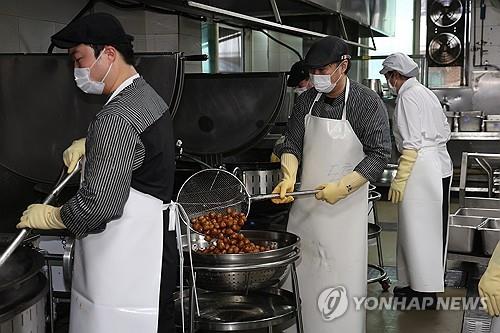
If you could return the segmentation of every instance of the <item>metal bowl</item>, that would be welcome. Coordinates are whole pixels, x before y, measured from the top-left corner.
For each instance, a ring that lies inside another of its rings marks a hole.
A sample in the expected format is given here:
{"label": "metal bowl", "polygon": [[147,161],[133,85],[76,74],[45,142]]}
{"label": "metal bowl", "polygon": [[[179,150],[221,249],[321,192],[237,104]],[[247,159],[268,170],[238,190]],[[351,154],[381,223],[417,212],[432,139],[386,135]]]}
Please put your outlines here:
{"label": "metal bowl", "polygon": [[[196,272],[196,279],[197,287],[207,290],[218,291],[234,291],[255,290],[273,286],[283,280],[286,275],[288,266],[300,258],[299,243],[299,237],[290,233],[273,231],[248,230],[242,232],[248,239],[257,244],[271,246],[273,250],[258,253],[240,254],[225,254],[217,255],[192,253],[193,261],[193,267]],[[192,234],[191,237],[193,249],[209,246],[203,236],[198,234]],[[187,237],[183,236],[184,252],[188,251]],[[185,259],[190,258],[186,253]]]}
{"label": "metal bowl", "polygon": [[[281,289],[270,288],[265,290],[248,293],[222,293],[216,292],[198,291],[198,299],[200,307],[200,316],[195,318],[196,325],[199,329],[213,331],[236,331],[262,329],[281,324],[286,323],[294,318],[296,314],[295,298],[291,292]],[[180,312],[182,304],[180,291],[174,295],[177,325],[180,325],[181,317]],[[185,290],[182,295],[184,298],[184,305],[186,313],[189,314],[189,290]]]}
{"label": "metal bowl", "polygon": [[[272,261],[287,255],[300,246],[300,239],[298,236],[288,232],[253,230],[244,230],[240,232],[251,241],[260,246],[270,246],[272,250],[259,253],[237,254],[222,254],[218,255],[212,254],[199,254],[193,251],[193,263],[205,265],[225,265],[244,264],[266,262]],[[191,244],[194,251],[200,248],[206,248],[209,244],[202,235],[191,233]],[[184,251],[187,252],[188,247],[187,238],[185,234],[182,240]]]}

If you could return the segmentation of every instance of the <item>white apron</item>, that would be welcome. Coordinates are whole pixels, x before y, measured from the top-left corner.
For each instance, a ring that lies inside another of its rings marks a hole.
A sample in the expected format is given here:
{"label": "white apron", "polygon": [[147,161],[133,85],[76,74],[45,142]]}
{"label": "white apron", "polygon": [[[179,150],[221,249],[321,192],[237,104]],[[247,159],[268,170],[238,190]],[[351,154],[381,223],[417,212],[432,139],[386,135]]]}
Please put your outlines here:
{"label": "white apron", "polygon": [[[297,267],[304,325],[304,331],[308,333],[329,333],[338,332],[365,333],[365,311],[355,311],[352,297],[364,297],[367,292],[367,234],[368,184],[333,205],[311,198],[300,198],[293,203],[287,229],[301,237],[301,261]],[[317,95],[305,120],[305,128],[301,184],[301,189],[311,189],[323,183],[334,182],[351,172],[364,157],[363,147],[346,118],[346,107],[350,84],[347,80],[343,113],[341,120],[330,119],[312,116],[311,111],[322,94]],[[348,307],[345,313],[341,305],[346,302],[340,302],[340,306],[331,306],[333,298],[328,297],[318,302],[319,297],[327,288],[344,287],[347,294],[340,297],[348,297]],[[327,315],[332,312],[340,317],[333,319]],[[296,332],[293,328],[286,332]]]}
{"label": "white apron", "polygon": [[397,251],[397,267],[398,279],[404,287],[409,285],[413,290],[423,292],[444,292],[444,272],[443,251],[442,206],[443,194],[441,169],[437,147],[427,147],[419,150],[417,159],[410,174],[405,190],[403,200],[399,205],[399,217]]}
{"label": "white apron", "polygon": [[111,332],[130,333],[157,333],[159,296],[162,260],[163,236],[163,222],[162,201],[154,197],[131,188],[129,197],[125,205],[122,217],[107,224],[105,231],[98,234],[91,234],[80,240],[76,240],[74,268],[72,284],[70,323],[70,333],[107,333]]}
{"label": "white apron", "polygon": [[492,316],[491,328],[490,332],[493,333],[500,333],[500,317],[498,317],[494,316],[493,318]]}

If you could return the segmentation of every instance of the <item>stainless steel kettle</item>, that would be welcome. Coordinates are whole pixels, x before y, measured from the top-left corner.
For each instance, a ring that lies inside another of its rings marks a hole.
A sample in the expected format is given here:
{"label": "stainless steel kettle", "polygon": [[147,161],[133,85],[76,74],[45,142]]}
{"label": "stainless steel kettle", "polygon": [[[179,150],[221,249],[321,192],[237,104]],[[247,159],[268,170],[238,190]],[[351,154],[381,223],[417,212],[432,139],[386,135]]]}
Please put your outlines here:
{"label": "stainless steel kettle", "polygon": [[380,97],[383,97],[383,92],[382,85],[380,79],[363,79],[362,82],[362,84],[368,87],[372,90],[376,92]]}

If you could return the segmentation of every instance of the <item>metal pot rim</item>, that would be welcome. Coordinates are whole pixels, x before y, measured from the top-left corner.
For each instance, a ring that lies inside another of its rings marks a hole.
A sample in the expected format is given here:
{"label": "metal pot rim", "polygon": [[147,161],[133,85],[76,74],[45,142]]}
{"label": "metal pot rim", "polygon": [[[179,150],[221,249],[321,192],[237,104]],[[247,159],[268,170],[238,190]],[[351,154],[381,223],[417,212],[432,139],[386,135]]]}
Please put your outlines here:
{"label": "metal pot rim", "polygon": [[[290,232],[276,231],[252,230],[242,230],[242,233],[251,240],[260,239],[270,241],[275,241],[279,240],[279,236],[290,239],[292,241],[287,245],[278,249],[257,253],[235,254],[222,254],[218,255],[210,254],[198,254],[193,252],[193,263],[205,265],[224,265],[247,264],[253,264],[261,262],[267,262],[280,259],[289,254],[296,249],[300,247],[300,237]],[[184,242],[185,236],[183,240],[184,251],[187,253],[185,241]],[[201,237],[203,236],[195,234],[194,237]]]}

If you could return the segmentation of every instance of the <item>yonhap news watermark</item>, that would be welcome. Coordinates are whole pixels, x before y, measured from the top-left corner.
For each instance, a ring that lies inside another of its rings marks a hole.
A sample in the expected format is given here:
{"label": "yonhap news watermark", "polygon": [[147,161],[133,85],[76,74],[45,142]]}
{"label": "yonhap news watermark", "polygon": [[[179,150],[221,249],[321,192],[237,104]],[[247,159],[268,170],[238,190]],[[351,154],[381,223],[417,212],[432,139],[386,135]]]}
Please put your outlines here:
{"label": "yonhap news watermark", "polygon": [[442,311],[486,310],[485,301],[482,297],[438,296],[437,298],[429,297],[397,297],[393,296],[371,297],[349,297],[347,289],[343,286],[339,286],[324,289],[318,297],[317,305],[324,321],[331,321],[344,315],[351,305],[351,310],[358,311],[364,310],[371,311],[377,310],[406,311],[420,311],[427,310],[431,305],[433,310]]}

